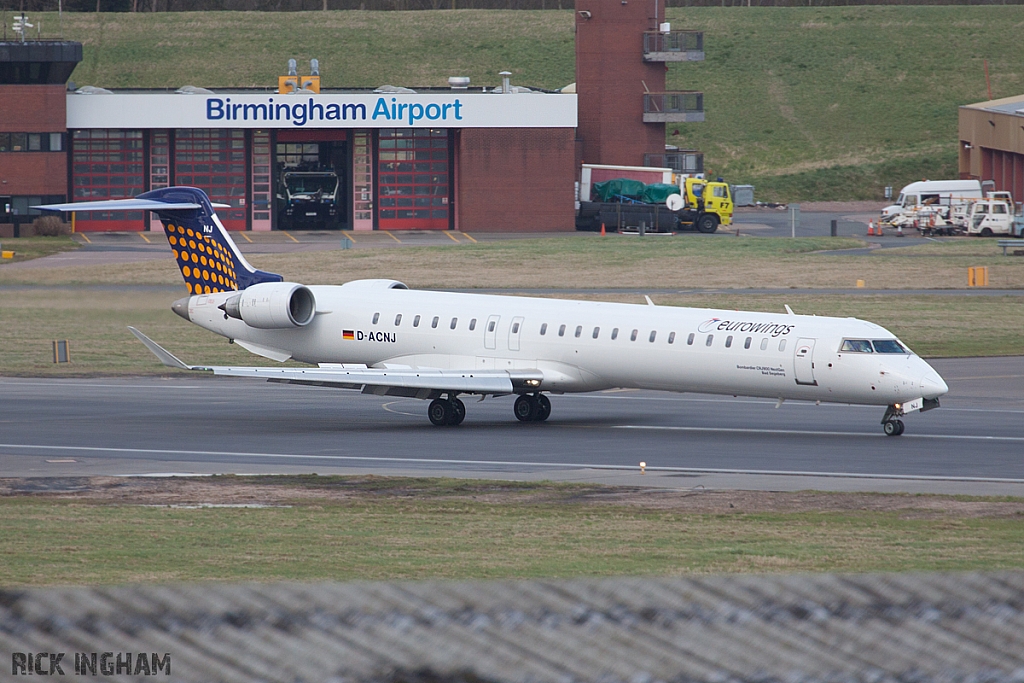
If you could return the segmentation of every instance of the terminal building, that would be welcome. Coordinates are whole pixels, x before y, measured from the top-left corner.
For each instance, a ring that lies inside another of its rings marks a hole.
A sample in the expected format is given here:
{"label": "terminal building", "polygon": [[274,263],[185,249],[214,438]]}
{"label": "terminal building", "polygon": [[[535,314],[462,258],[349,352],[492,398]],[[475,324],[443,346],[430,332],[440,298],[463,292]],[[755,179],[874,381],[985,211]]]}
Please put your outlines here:
{"label": "terminal building", "polygon": [[[0,42],[0,235],[19,232],[34,219],[33,204],[125,198],[170,185],[191,185],[207,191],[227,229],[260,231],[297,229],[386,230],[552,231],[574,230],[575,189],[581,163],[668,167],[693,173],[703,170],[700,153],[665,148],[665,124],[703,121],[703,95],[699,92],[666,92],[666,63],[704,59],[702,33],[672,30],[664,21],[664,3],[653,0],[577,0],[575,13],[576,83],[556,92],[514,85],[507,71],[495,76],[495,85],[471,85],[466,78],[450,77],[448,89],[383,86],[376,89],[321,88],[315,67],[280,78],[276,88],[230,89],[174,84],[163,90],[109,90],[96,83],[79,88],[70,82],[75,65],[83,59],[81,43],[45,41]],[[158,221],[135,212],[75,212],[75,231],[121,231],[158,229]]]}

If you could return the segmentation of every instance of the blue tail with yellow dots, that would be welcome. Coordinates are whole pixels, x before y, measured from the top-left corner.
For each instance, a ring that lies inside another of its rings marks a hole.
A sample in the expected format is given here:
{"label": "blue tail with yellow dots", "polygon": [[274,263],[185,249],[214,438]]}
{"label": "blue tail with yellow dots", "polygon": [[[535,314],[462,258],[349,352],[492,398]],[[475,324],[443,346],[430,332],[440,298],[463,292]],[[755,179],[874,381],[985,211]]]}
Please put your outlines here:
{"label": "blue tail with yellow dots", "polygon": [[157,214],[163,225],[169,243],[190,294],[199,294],[241,290],[258,283],[283,281],[282,276],[253,268],[242,255],[215,213],[214,207],[204,191],[191,187],[170,187],[147,192],[132,199],[45,205],[33,208],[68,212],[73,211],[111,211],[148,210]]}
{"label": "blue tail with yellow dots", "polygon": [[198,208],[154,210],[163,224],[166,235],[190,293],[197,294],[241,290],[258,283],[283,281],[283,276],[254,269],[242,255],[217,216],[207,195],[200,189],[188,187],[172,187],[152,191],[139,196],[135,199],[163,202],[171,206],[194,204]]}

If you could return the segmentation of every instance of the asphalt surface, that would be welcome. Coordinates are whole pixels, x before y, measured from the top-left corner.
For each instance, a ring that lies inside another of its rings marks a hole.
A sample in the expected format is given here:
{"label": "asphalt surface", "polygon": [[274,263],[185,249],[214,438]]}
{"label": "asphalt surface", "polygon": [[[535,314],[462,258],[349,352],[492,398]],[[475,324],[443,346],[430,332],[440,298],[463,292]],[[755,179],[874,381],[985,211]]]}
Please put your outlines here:
{"label": "asphalt surface", "polygon": [[[468,418],[459,428],[435,428],[426,420],[426,401],[365,396],[353,392],[213,378],[198,374],[159,379],[0,379],[0,471],[7,476],[41,476],[285,472],[413,474],[581,481],[679,488],[699,487],[781,490],[820,489],[1024,495],[1024,357],[933,360],[952,389],[940,409],[908,416],[906,434],[896,438],[881,435],[881,408],[788,402],[778,408],[768,400],[628,391],[552,397],[553,413],[547,424],[520,424],[513,418],[510,397],[467,402]],[[646,474],[639,473],[639,462],[647,462]]]}

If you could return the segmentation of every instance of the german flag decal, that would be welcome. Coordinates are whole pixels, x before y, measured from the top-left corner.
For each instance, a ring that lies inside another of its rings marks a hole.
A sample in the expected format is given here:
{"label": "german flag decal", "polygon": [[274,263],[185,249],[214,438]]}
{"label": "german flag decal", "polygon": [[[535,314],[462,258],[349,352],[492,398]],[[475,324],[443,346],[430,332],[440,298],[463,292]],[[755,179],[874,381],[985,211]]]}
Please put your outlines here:
{"label": "german flag decal", "polygon": [[343,340],[355,340],[354,330],[343,330]]}

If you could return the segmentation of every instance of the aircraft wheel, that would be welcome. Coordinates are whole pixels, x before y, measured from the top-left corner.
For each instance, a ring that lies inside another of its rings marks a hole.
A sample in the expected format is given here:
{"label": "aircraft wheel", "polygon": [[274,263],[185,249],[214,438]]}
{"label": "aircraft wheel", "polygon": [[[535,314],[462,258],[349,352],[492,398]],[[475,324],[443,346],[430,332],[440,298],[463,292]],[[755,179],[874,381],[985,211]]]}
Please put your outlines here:
{"label": "aircraft wheel", "polygon": [[883,426],[883,430],[886,436],[898,436],[903,433],[904,426],[901,420],[887,420]]}
{"label": "aircraft wheel", "polygon": [[525,395],[520,395],[516,400],[514,406],[514,413],[517,419],[522,422],[528,422],[536,420],[539,408],[538,402],[533,396]]}
{"label": "aircraft wheel", "polygon": [[536,394],[536,401],[538,406],[538,410],[536,418],[536,421],[545,421],[550,416],[551,410],[551,403],[547,396],[543,394]]}
{"label": "aircraft wheel", "polygon": [[438,426],[444,426],[450,424],[454,411],[452,403],[443,399],[435,399],[429,404],[428,411],[428,417],[433,425]]}
{"label": "aircraft wheel", "polygon": [[452,413],[449,424],[453,426],[457,426],[462,423],[466,415],[466,408],[464,403],[458,398],[451,399]]}

